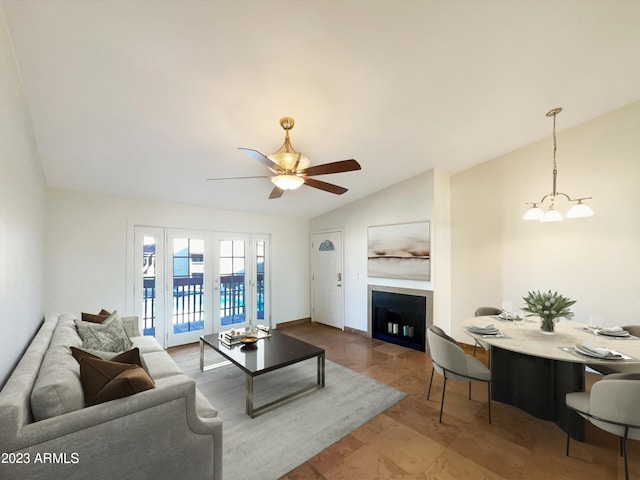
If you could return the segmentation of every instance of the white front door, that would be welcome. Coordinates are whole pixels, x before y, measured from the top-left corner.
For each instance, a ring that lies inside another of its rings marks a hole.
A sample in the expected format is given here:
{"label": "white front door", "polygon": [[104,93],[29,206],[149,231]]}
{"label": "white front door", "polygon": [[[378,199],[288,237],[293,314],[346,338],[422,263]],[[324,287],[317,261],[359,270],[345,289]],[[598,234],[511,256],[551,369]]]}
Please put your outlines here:
{"label": "white front door", "polygon": [[343,314],[343,287],[342,232],[313,233],[312,240],[313,263],[312,282],[313,287],[312,321],[343,329],[344,325]]}

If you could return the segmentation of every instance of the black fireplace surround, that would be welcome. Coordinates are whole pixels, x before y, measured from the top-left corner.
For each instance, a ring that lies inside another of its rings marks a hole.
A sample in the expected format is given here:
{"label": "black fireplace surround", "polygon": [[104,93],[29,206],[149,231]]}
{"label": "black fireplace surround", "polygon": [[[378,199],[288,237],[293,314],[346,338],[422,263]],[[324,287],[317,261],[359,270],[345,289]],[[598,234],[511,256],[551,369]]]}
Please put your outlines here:
{"label": "black fireplace surround", "polygon": [[371,294],[372,307],[372,337],[378,339],[424,352],[425,348],[426,326],[427,320],[426,313],[426,298],[422,296],[386,292],[373,290]]}

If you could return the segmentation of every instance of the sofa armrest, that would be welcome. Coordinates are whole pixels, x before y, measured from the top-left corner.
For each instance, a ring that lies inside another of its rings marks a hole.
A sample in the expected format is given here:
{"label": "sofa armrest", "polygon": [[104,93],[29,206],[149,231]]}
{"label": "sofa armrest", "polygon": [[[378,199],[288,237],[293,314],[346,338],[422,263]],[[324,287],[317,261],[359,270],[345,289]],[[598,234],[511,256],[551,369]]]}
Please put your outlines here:
{"label": "sofa armrest", "polygon": [[158,388],[30,424],[21,429],[16,442],[11,442],[9,451],[28,455],[33,459],[48,454],[65,455],[65,461],[54,465],[38,462],[10,465],[0,471],[2,478],[29,478],[35,480],[46,480],[53,478],[108,480],[115,478],[152,478],[160,480],[170,480],[175,478],[222,479],[222,421],[216,417],[201,417],[196,413],[197,391],[193,380],[182,374],[166,380]]}
{"label": "sofa armrest", "polygon": [[186,408],[186,417],[190,428],[194,433],[221,435],[222,429],[222,421],[217,418],[203,418],[196,414],[196,390],[195,381],[184,375],[176,375],[163,382],[161,386],[127,397],[88,407],[62,415],[25,425],[21,429],[14,440],[10,442],[12,450],[18,450],[49,441],[97,425],[160,405],[179,398],[185,398]]}

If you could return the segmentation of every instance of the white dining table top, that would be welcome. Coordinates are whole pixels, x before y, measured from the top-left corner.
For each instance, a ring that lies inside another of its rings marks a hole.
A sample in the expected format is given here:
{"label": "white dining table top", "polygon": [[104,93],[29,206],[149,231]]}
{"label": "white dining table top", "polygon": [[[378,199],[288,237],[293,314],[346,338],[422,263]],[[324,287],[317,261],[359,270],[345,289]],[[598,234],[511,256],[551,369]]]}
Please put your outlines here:
{"label": "white dining table top", "polygon": [[[584,329],[589,325],[563,319],[556,323],[554,335],[548,335],[540,332],[540,320],[526,318],[519,328],[511,321],[501,319],[497,316],[481,316],[464,320],[461,325],[466,334],[486,344],[529,355],[534,356],[577,363],[602,364],[623,363],[640,363],[640,338],[617,338],[598,335]],[[608,348],[631,358],[623,360],[601,360],[585,357],[562,349],[574,347],[585,342],[598,347]],[[492,323],[504,336],[500,337],[476,334],[465,328],[471,326],[485,326]]]}

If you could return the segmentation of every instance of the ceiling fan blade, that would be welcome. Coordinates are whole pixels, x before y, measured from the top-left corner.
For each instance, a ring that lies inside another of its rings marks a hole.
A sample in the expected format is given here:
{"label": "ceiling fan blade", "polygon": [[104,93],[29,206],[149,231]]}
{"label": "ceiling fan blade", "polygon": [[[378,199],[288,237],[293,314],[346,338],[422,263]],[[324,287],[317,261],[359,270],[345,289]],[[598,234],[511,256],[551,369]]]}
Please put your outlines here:
{"label": "ceiling fan blade", "polygon": [[256,150],[252,149],[244,148],[237,148],[242,151],[264,165],[272,171],[277,174],[283,173],[284,169],[277,164],[266,156]]}
{"label": "ceiling fan blade", "polygon": [[207,181],[228,180],[244,179],[263,178],[270,178],[270,176],[268,175],[263,175],[261,176],[250,176],[230,177],[229,177],[208,178]]}
{"label": "ceiling fan blade", "polygon": [[305,176],[312,176],[353,171],[362,169],[360,165],[354,158],[349,160],[346,160],[323,164],[303,169],[297,172]]}
{"label": "ceiling fan blade", "polygon": [[275,199],[280,198],[283,194],[284,192],[285,191],[277,187],[274,187],[274,188],[271,192],[269,199]]}
{"label": "ceiling fan blade", "polygon": [[340,195],[348,191],[348,189],[343,187],[325,182],[318,180],[310,178],[304,177],[305,184],[311,187],[339,195]]}

